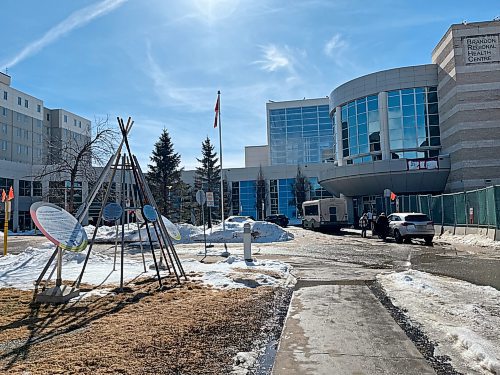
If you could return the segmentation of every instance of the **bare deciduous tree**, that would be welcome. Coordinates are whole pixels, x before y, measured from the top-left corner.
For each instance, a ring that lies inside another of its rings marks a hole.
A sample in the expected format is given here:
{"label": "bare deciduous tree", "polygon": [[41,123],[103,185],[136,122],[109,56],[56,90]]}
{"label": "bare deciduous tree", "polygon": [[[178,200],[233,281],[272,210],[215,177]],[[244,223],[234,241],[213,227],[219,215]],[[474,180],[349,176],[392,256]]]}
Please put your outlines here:
{"label": "bare deciduous tree", "polygon": [[40,173],[35,176],[36,179],[48,178],[55,181],[69,180],[69,185],[67,188],[67,199],[68,207],[65,208],[71,213],[74,213],[75,183],[78,179],[90,182],[95,181],[96,178],[94,166],[103,166],[114,153],[118,138],[118,132],[109,126],[108,118],[103,119],[96,119],[91,129],[88,129],[86,134],[82,134],[60,128],[54,128],[54,133],[49,136],[47,142],[47,152],[45,164]]}

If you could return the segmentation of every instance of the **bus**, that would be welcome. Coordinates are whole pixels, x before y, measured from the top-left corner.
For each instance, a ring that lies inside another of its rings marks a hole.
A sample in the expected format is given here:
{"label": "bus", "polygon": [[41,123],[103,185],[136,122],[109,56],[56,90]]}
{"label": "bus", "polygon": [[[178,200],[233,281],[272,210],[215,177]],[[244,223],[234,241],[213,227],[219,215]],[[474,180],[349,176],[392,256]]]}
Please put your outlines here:
{"label": "bus", "polygon": [[348,221],[347,207],[347,203],[345,199],[341,198],[325,198],[321,199],[303,202],[302,207],[302,227],[306,229],[318,230],[319,229],[328,229],[337,231],[344,227],[347,227],[352,224]]}

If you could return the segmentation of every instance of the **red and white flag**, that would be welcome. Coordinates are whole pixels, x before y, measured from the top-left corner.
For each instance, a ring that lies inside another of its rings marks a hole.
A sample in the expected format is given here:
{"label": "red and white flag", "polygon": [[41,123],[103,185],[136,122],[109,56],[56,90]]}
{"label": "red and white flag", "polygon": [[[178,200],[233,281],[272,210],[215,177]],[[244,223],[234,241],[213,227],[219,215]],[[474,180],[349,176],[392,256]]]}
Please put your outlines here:
{"label": "red and white flag", "polygon": [[2,202],[5,202],[7,197],[7,195],[4,188],[3,190],[2,188]]}
{"label": "red and white flag", "polygon": [[9,201],[13,199],[14,199],[14,191],[12,185],[9,190],[7,201],[8,199]]}
{"label": "red and white flag", "polygon": [[215,106],[215,113],[214,128],[218,127],[217,126],[218,119],[220,107],[220,95],[218,95],[217,100]]}

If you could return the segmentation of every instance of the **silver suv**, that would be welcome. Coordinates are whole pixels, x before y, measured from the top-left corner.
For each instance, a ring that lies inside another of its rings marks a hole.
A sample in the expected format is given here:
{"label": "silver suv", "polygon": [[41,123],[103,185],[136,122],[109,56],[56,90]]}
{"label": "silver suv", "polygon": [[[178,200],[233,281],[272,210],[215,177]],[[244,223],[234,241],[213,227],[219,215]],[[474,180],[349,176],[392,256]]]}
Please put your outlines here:
{"label": "silver suv", "polygon": [[431,245],[435,234],[434,228],[434,224],[428,217],[428,216],[422,213],[395,213],[388,216],[389,226],[389,231],[388,235],[393,237],[397,243],[410,242],[412,238],[424,238],[426,245]]}

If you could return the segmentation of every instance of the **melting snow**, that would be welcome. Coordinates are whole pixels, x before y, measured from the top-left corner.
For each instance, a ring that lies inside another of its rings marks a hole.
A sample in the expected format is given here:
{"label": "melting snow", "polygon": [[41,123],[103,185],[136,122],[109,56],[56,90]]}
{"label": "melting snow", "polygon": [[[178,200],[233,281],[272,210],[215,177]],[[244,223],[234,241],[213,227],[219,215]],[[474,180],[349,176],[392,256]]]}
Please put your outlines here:
{"label": "melting snow", "polygon": [[489,374],[500,374],[500,291],[491,287],[479,286],[451,278],[436,276],[422,272],[411,270],[406,272],[377,275],[378,279],[395,305],[406,310],[411,320],[420,324],[432,342],[438,343],[437,350],[449,356],[452,360],[452,364],[458,371],[466,373]]}

